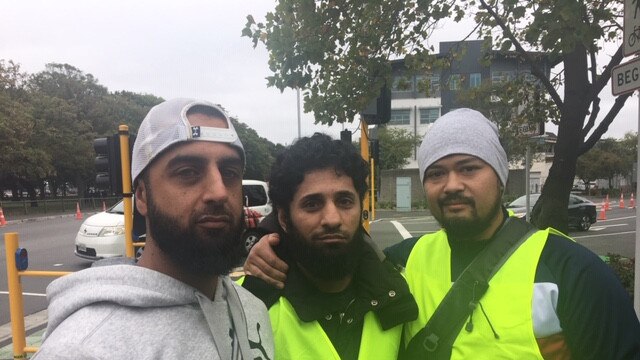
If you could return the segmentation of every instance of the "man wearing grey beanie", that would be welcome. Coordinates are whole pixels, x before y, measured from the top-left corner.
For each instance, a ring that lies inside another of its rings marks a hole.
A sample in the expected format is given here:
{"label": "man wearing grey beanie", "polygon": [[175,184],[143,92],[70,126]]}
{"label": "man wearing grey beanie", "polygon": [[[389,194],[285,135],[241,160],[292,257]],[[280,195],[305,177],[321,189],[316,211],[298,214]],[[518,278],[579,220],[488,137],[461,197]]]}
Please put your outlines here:
{"label": "man wearing grey beanie", "polygon": [[[406,279],[419,305],[419,318],[405,326],[405,336],[409,343],[406,358],[423,358],[431,351],[438,353],[439,359],[487,358],[522,359],[640,359],[640,326],[628,295],[613,272],[600,258],[555,229],[525,229],[520,236],[505,236],[506,228],[529,225],[510,225],[524,220],[511,218],[501,204],[502,194],[508,178],[508,159],[500,143],[497,126],[479,112],[471,109],[458,109],[441,116],[427,132],[418,153],[420,175],[432,214],[442,227],[440,231],[422,236],[415,244],[406,263]],[[430,319],[439,313],[448,313],[439,304],[461,302],[461,293],[450,289],[462,288],[466,279],[473,279],[470,300],[462,301],[461,321],[448,318],[449,322],[458,322],[448,333]],[[495,250],[507,241],[504,252],[487,270],[490,274],[485,277],[470,277],[467,268],[483,269],[473,264],[476,259],[488,265],[487,259],[502,250]],[[479,290],[483,281],[489,285],[484,295]]]}

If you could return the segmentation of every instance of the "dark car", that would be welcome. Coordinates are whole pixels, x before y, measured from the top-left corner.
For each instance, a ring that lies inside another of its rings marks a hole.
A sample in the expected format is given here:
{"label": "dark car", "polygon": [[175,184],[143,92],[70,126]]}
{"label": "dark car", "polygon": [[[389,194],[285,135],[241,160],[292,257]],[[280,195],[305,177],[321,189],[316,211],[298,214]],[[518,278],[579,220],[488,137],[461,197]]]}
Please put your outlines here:
{"label": "dark car", "polygon": [[[583,231],[587,231],[592,224],[596,222],[596,205],[588,199],[572,194],[570,194],[568,208],[568,226]],[[506,206],[508,210],[513,211],[517,217],[524,217],[526,212],[526,196],[521,196]],[[540,197],[540,194],[530,194],[530,203],[531,209]]]}

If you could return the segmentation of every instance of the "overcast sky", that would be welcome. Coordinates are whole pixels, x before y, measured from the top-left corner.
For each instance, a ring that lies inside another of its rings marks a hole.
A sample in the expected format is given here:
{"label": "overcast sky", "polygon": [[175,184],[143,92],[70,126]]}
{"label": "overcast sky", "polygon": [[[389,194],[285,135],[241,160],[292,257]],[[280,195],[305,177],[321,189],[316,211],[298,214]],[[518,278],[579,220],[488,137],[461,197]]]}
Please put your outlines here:
{"label": "overcast sky", "polygon": [[[270,74],[267,63],[268,55],[263,45],[253,49],[251,39],[239,36],[249,13],[262,20],[265,13],[274,8],[275,2],[267,0],[243,0],[221,1],[214,0],[150,1],[145,0],[73,1],[22,0],[5,2],[0,8],[3,17],[0,23],[0,59],[12,60],[20,64],[24,72],[35,73],[43,70],[46,63],[68,63],[93,76],[111,91],[125,90],[156,95],[168,99],[176,97],[192,97],[206,99],[221,104],[233,115],[273,142],[289,144],[297,137],[296,93],[290,89],[281,94],[277,89],[266,87],[265,77]],[[626,131],[638,131],[638,99],[634,96],[628,100],[624,109],[605,136],[622,137]],[[313,114],[303,114],[301,130],[303,136],[321,130],[337,136],[342,125],[335,125],[331,128],[313,125]],[[433,42],[437,49],[437,41],[456,41],[467,34],[462,31],[450,31],[456,27],[449,23]],[[613,100],[609,86],[604,92],[602,109],[607,110]],[[358,123],[345,125],[349,130],[355,130]]]}

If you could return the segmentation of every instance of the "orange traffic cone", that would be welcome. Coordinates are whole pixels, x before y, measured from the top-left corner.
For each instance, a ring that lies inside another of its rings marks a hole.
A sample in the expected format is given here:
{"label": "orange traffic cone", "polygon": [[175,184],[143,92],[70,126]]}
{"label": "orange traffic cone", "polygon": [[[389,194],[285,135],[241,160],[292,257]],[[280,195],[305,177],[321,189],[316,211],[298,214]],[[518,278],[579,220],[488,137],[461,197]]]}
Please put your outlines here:
{"label": "orange traffic cone", "polygon": [[611,210],[610,209],[610,205],[609,196],[607,193],[604,206],[605,211]]}
{"label": "orange traffic cone", "polygon": [[102,203],[102,210],[103,212],[106,211],[106,205],[104,201]]}
{"label": "orange traffic cone", "polygon": [[632,208],[636,208],[635,199],[634,200],[634,195],[635,194],[631,193],[630,200],[630,207]]}
{"label": "orange traffic cone", "polygon": [[4,227],[6,224],[7,223],[2,209],[0,206],[0,227]]}
{"label": "orange traffic cone", "polygon": [[76,216],[75,215],[76,220],[82,220],[83,216],[80,210],[79,203],[77,203]]}
{"label": "orange traffic cone", "polygon": [[624,209],[625,208],[624,201],[623,193],[621,193],[620,196],[619,207],[620,209]]}
{"label": "orange traffic cone", "polygon": [[598,219],[599,220],[606,220],[606,211],[604,205],[601,209]]}

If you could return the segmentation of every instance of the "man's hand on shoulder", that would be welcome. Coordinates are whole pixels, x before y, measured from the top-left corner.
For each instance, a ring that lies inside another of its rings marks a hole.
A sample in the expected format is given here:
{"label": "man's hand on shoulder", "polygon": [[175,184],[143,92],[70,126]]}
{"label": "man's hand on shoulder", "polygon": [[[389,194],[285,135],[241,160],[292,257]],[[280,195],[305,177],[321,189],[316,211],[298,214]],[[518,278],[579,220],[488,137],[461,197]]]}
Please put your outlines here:
{"label": "man's hand on shoulder", "polygon": [[288,269],[288,265],[275,254],[273,247],[279,244],[280,239],[278,234],[273,233],[264,236],[253,246],[244,265],[244,270],[246,274],[254,276],[277,288],[281,289],[284,287],[284,283]]}

